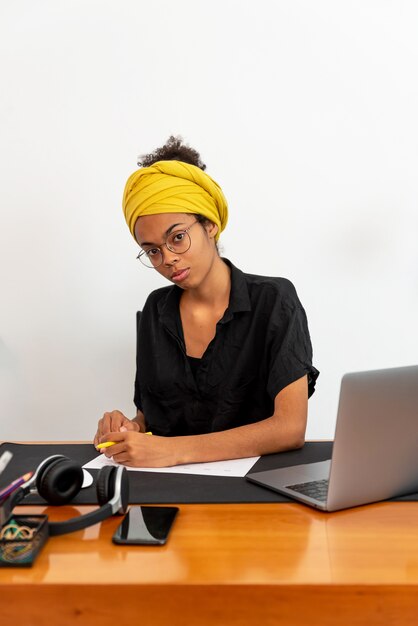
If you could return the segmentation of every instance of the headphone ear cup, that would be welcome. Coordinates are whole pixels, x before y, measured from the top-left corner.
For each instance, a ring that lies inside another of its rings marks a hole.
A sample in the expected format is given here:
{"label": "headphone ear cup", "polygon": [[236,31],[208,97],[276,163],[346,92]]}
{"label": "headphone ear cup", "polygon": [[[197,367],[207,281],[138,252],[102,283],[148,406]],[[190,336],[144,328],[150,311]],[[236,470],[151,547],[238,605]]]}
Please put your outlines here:
{"label": "headphone ear cup", "polygon": [[98,502],[100,506],[103,506],[114,498],[117,484],[119,484],[118,475],[120,478],[119,506],[118,513],[122,514],[126,513],[129,502],[129,478],[127,469],[124,467],[105,466],[100,471],[97,479],[96,488]]}
{"label": "headphone ear cup", "polygon": [[48,527],[50,536],[60,535],[66,533],[80,530],[104,520],[116,513],[122,514],[126,513],[129,501],[129,479],[126,467],[120,466],[106,466],[100,470],[96,483],[97,497],[100,505],[99,509],[90,512],[67,521],[59,522],[49,522]]}
{"label": "headphone ear cup", "polygon": [[119,510],[119,514],[125,514],[127,511],[129,503],[129,477],[128,470],[124,466],[121,479],[121,507]]}
{"label": "headphone ear cup", "polygon": [[58,458],[51,459],[51,462],[45,465],[41,470],[37,478],[36,484],[38,492],[49,504],[56,505],[66,504],[76,496],[80,490],[83,482],[83,472],[81,466],[77,463],[63,456]]}
{"label": "headphone ear cup", "polygon": [[97,479],[96,489],[98,502],[100,506],[103,506],[113,498],[115,491],[115,484],[116,472],[117,468],[113,466],[106,466],[100,469]]}

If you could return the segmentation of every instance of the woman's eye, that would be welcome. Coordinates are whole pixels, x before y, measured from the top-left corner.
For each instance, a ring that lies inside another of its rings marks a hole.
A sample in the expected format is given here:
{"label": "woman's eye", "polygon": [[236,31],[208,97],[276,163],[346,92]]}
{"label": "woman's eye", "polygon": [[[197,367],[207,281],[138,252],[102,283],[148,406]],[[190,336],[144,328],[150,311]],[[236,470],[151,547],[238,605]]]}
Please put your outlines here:
{"label": "woman's eye", "polygon": [[174,243],[178,243],[182,241],[185,235],[183,232],[181,232],[174,235],[173,240]]}
{"label": "woman's eye", "polygon": [[157,255],[159,253],[159,249],[157,248],[153,249],[152,249],[145,251],[145,253],[148,257],[152,257]]}

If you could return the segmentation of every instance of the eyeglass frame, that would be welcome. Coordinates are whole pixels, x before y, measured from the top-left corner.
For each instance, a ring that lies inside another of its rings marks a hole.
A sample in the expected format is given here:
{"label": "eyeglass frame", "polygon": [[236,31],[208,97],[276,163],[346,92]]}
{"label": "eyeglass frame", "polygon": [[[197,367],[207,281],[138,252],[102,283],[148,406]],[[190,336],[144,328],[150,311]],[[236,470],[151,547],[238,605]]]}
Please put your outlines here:
{"label": "eyeglass frame", "polygon": [[[140,260],[143,266],[151,269],[155,269],[159,267],[163,264],[164,257],[162,247],[165,246],[170,252],[179,254],[183,254],[189,250],[191,246],[192,241],[189,232],[193,225],[197,223],[201,223],[200,220],[195,220],[191,225],[184,229],[175,230],[171,232],[167,235],[166,240],[162,244],[158,246],[156,245],[150,248],[150,250],[155,248],[159,250],[161,257],[161,262],[157,265],[153,265],[150,260],[151,265],[147,265],[140,259],[150,251],[143,250],[137,255],[136,259]],[[167,243],[168,238],[181,233],[188,234],[190,244],[187,249],[181,252],[171,249]]]}

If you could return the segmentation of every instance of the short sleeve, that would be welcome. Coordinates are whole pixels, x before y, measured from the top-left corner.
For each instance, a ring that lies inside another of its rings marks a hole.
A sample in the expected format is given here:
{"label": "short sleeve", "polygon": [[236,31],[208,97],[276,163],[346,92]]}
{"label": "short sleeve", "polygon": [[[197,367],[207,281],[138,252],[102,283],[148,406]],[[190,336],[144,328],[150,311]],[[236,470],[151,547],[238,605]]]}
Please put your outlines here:
{"label": "short sleeve", "polygon": [[306,314],[300,303],[294,307],[287,309],[286,314],[282,314],[277,323],[273,325],[274,331],[271,346],[269,375],[267,387],[268,393],[273,400],[279,392],[291,383],[306,375],[308,376],[308,397],[311,397],[315,389],[315,385],[319,372],[312,364],[312,348]]}

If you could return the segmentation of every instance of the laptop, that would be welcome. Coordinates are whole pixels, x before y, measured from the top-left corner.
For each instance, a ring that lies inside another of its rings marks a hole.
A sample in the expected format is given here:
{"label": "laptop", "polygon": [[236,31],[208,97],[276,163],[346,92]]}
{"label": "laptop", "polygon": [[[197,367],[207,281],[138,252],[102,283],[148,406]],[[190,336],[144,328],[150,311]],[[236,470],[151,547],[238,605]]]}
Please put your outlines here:
{"label": "laptop", "polygon": [[387,499],[418,491],[418,366],[404,367],[349,373],[342,377],[332,456],[331,460],[247,474],[246,478],[252,482],[298,500],[306,504],[325,511],[333,511]]}

